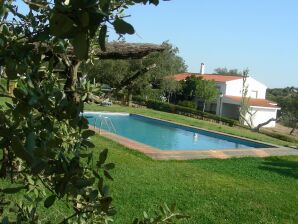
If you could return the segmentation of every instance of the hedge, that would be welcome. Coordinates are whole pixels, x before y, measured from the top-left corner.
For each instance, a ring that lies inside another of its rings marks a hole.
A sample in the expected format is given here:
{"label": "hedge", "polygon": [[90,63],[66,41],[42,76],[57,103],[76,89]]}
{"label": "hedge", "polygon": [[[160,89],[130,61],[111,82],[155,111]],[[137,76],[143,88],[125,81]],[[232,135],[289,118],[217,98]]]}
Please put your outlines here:
{"label": "hedge", "polygon": [[157,110],[171,113],[180,114],[192,117],[198,117],[202,119],[212,120],[218,123],[220,122],[227,125],[232,126],[234,126],[237,122],[237,121],[223,117],[219,117],[219,116],[213,114],[200,111],[196,109],[177,105],[172,104],[159,101],[149,100],[144,99],[140,97],[133,97],[133,101],[138,104],[145,106],[149,108]]}
{"label": "hedge", "polygon": [[298,143],[298,140],[296,138],[289,136],[279,133],[270,132],[265,130],[260,130],[260,133],[264,134],[271,137],[279,139],[285,141],[293,143]]}

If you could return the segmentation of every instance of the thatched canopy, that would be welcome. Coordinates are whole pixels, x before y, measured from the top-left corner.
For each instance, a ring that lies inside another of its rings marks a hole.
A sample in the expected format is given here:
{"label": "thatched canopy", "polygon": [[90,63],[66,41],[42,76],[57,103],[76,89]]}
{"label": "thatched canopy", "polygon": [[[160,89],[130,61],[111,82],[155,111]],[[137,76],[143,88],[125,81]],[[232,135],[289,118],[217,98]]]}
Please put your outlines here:
{"label": "thatched canopy", "polygon": [[[160,52],[165,50],[167,48],[163,45],[154,44],[142,43],[137,43],[115,42],[108,42],[110,43],[106,43],[106,49],[107,50],[103,51],[100,49],[95,49],[95,56],[100,59],[140,59],[144,57],[153,52]],[[47,44],[40,43],[38,42],[34,42],[33,44],[36,50],[38,51],[40,47],[42,47],[49,48]],[[73,48],[68,48],[67,51],[70,58],[74,56],[74,52]],[[48,48],[49,52],[51,52],[50,48],[49,50]]]}
{"label": "thatched canopy", "polygon": [[112,42],[106,44],[106,51],[103,51],[99,50],[95,53],[99,59],[140,59],[153,52],[160,52],[166,49],[163,45],[149,44],[132,43],[120,42]]}

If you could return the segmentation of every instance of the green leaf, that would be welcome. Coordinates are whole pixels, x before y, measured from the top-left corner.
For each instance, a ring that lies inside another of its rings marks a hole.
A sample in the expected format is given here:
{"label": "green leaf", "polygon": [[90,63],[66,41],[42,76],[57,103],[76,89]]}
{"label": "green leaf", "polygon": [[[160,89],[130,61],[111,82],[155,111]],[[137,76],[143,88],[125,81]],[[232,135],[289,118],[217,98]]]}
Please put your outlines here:
{"label": "green leaf", "polygon": [[47,208],[51,207],[54,203],[56,199],[56,196],[54,195],[50,195],[49,198],[48,196],[44,202],[44,207]]}
{"label": "green leaf", "polygon": [[99,3],[100,7],[103,12],[108,13],[109,8],[110,4],[110,1],[112,0],[101,0]]}
{"label": "green leaf", "polygon": [[106,51],[106,45],[105,47],[106,38],[107,30],[107,26],[105,25],[103,25],[100,30],[99,36],[98,39],[99,44],[101,48],[101,50]]}
{"label": "green leaf", "polygon": [[112,198],[110,197],[106,197],[100,200],[102,201],[100,201],[103,211],[107,211],[109,208],[112,201]]}
{"label": "green leaf", "polygon": [[109,170],[114,169],[115,168],[115,164],[113,163],[109,163],[104,165],[104,169]]}
{"label": "green leaf", "polygon": [[66,34],[71,31],[74,25],[74,21],[67,16],[63,14],[54,12],[52,16],[50,18],[50,33],[55,36],[60,37]]}
{"label": "green leaf", "polygon": [[86,33],[78,33],[75,37],[73,41],[74,52],[78,59],[82,59],[80,60],[86,59],[88,58],[89,44],[89,40]]}
{"label": "green leaf", "polygon": [[98,177],[99,181],[98,179],[98,183],[97,186],[99,191],[102,192],[104,184],[103,186],[103,183],[104,181],[102,177]]}
{"label": "green leaf", "polygon": [[18,137],[17,138],[16,136],[12,138],[11,145],[13,150],[16,155],[17,156],[26,161],[29,163],[32,162],[32,159],[29,153],[28,155],[28,152],[26,152],[21,142]]}
{"label": "green leaf", "polygon": [[6,10],[3,4],[3,1],[0,5],[0,18],[4,16],[6,12]]}
{"label": "green leaf", "polygon": [[108,171],[104,170],[104,176],[111,180],[113,180],[112,176],[110,175]]}
{"label": "green leaf", "polygon": [[148,219],[148,215],[144,210],[143,215],[145,219]]}
{"label": "green leaf", "polygon": [[90,148],[94,148],[95,146],[93,143],[86,139],[83,139],[82,144],[83,145]]}
{"label": "green leaf", "polygon": [[24,186],[20,186],[18,187],[6,188],[1,190],[3,193],[8,194],[13,194],[17,193],[22,190],[26,188]]}
{"label": "green leaf", "polygon": [[35,185],[35,183],[31,176],[27,176],[27,180],[30,185]]}
{"label": "green leaf", "polygon": [[17,78],[17,66],[15,61],[13,60],[9,60],[6,65],[6,69],[5,72],[7,76],[10,79],[8,80],[13,80]]}
{"label": "green leaf", "polygon": [[159,3],[159,0],[149,0],[150,4],[154,4],[156,7]]}
{"label": "green leaf", "polygon": [[32,131],[30,132],[29,132],[28,136],[27,134],[26,142],[25,146],[26,150],[31,151],[35,148],[36,144],[36,137],[34,132]]}
{"label": "green leaf", "polygon": [[141,3],[145,4],[149,1],[147,0],[133,0],[133,2],[137,3]]}
{"label": "green leaf", "polygon": [[119,34],[134,34],[135,31],[132,25],[126,22],[118,17],[117,16],[113,24],[116,32]]}
{"label": "green leaf", "polygon": [[85,138],[87,138],[94,135],[96,133],[94,131],[90,130],[86,130],[82,133],[82,137]]}
{"label": "green leaf", "polygon": [[101,166],[106,161],[108,152],[108,149],[104,149],[99,155],[98,165]]}

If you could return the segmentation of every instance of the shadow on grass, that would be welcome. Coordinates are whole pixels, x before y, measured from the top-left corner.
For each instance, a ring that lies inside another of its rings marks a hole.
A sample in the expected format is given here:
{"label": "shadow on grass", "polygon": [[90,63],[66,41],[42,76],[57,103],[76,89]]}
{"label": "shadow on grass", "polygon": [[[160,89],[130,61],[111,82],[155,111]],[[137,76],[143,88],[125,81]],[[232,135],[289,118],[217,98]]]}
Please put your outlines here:
{"label": "shadow on grass", "polygon": [[265,160],[259,168],[263,170],[274,172],[284,176],[291,177],[297,179],[298,179],[298,161],[291,161],[284,159],[273,157],[272,157],[265,159]]}

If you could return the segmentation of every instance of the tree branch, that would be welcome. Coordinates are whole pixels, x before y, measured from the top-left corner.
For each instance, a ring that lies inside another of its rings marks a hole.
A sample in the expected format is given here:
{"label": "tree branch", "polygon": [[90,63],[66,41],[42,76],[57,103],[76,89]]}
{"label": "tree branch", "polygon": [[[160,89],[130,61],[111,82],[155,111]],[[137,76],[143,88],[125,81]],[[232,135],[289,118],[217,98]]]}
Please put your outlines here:
{"label": "tree branch", "polygon": [[257,132],[259,132],[260,128],[268,124],[273,121],[277,121],[277,119],[275,118],[271,118],[265,122],[259,124],[255,127],[252,129],[252,131]]}
{"label": "tree branch", "polygon": [[143,68],[135,73],[135,74],[128,78],[123,80],[116,88],[118,90],[122,89],[127,86],[129,85],[135,80],[142,75],[143,75],[149,71],[150,70],[156,67],[156,64],[153,64],[153,65]]}
{"label": "tree branch", "polygon": [[243,114],[240,113],[239,116],[242,117],[240,118],[244,120],[251,130],[253,128],[252,125],[251,123],[250,125],[250,123]]}

